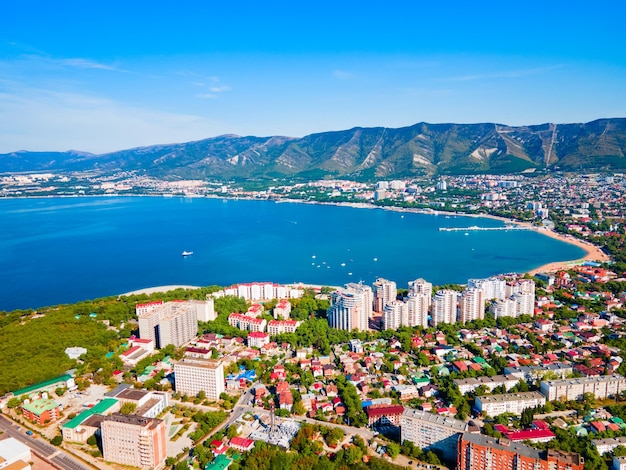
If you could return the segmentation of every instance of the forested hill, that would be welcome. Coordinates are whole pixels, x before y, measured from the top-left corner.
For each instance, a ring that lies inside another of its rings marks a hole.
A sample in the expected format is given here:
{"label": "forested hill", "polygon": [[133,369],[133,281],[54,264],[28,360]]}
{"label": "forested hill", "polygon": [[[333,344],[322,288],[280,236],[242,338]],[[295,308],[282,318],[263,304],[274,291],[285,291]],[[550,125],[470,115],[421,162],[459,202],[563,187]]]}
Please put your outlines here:
{"label": "forested hill", "polygon": [[611,118],[580,124],[545,124],[517,127],[491,123],[475,124],[436,124],[420,123],[404,128],[362,128],[313,134],[301,138],[279,137],[245,137],[225,135],[194,142],[136,148],[100,155],[74,151],[62,152],[17,152],[0,155],[0,173],[13,172],[53,171],[57,172],[94,170],[103,174],[133,170],[161,178],[200,178],[220,180],[243,178],[293,178],[307,180],[325,177],[349,177],[357,179],[396,178],[425,174],[515,173],[526,170],[547,168],[568,171],[626,170],[626,118]]}

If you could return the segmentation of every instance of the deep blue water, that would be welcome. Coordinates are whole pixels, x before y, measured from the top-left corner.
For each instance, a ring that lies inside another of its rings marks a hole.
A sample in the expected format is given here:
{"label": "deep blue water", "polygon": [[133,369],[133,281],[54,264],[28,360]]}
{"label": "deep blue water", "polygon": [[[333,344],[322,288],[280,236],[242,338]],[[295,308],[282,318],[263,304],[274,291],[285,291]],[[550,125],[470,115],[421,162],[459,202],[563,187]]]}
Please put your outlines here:
{"label": "deep blue water", "polygon": [[[439,232],[438,227],[503,226],[498,220],[405,213],[384,210],[263,201],[146,197],[86,197],[82,198],[0,199],[0,310],[38,307],[119,294],[147,287],[172,284],[205,285],[258,281],[291,282],[337,285],[360,280],[370,284],[378,276],[394,280],[403,288],[409,280],[422,277],[435,284],[464,283],[471,277],[482,277],[505,272],[524,272],[548,262],[579,258],[585,253],[582,249],[530,231]],[[180,253],[185,250],[193,251],[194,255],[183,259]]]}

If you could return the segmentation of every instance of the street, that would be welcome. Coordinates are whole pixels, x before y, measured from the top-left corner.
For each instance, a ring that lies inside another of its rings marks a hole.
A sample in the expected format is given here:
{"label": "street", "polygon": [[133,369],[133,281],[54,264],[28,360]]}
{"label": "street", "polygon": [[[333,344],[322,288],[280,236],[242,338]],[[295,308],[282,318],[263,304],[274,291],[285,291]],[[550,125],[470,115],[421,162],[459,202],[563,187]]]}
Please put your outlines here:
{"label": "street", "polygon": [[27,435],[24,429],[17,429],[21,427],[4,416],[0,415],[0,429],[9,436],[15,438],[32,449],[31,450],[46,461],[60,468],[70,470],[91,470],[92,467],[79,461],[68,454],[62,448],[53,446],[43,439]]}

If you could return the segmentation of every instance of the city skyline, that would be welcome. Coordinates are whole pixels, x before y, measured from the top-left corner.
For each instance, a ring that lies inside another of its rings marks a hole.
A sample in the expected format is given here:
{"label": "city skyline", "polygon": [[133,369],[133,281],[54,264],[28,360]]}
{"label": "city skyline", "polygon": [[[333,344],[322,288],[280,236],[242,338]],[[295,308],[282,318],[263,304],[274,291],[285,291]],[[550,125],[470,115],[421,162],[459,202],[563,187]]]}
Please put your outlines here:
{"label": "city skyline", "polygon": [[299,136],[354,127],[403,127],[419,122],[494,122],[512,125],[577,122],[626,115],[625,58],[621,48],[619,19],[625,6],[611,0],[601,9],[591,9],[587,3],[573,2],[564,7],[533,2],[521,8],[488,2],[477,5],[455,2],[440,6],[399,2],[374,9],[350,3],[338,5],[322,2],[312,6],[276,3],[270,5],[244,4],[237,7],[192,2],[175,10],[163,2],[93,5],[86,11],[77,3],[60,7],[28,1],[10,5],[0,21],[0,152],[77,149],[98,154],[132,147],[203,139],[222,134]]}

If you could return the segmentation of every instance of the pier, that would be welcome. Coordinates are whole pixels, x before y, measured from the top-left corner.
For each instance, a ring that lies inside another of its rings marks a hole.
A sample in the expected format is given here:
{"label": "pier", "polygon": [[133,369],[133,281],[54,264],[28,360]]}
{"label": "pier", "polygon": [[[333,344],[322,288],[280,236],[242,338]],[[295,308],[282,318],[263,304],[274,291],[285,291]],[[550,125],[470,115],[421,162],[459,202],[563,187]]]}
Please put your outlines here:
{"label": "pier", "polygon": [[439,231],[457,232],[458,231],[462,232],[477,231],[498,231],[521,230],[534,230],[534,227],[521,226],[515,225],[516,226],[494,227],[481,227],[477,226],[463,227],[440,227]]}

